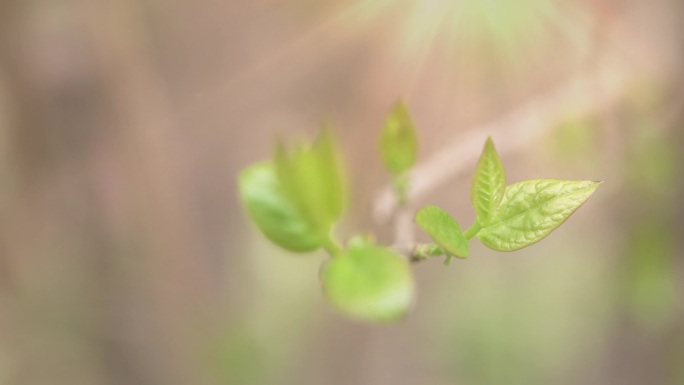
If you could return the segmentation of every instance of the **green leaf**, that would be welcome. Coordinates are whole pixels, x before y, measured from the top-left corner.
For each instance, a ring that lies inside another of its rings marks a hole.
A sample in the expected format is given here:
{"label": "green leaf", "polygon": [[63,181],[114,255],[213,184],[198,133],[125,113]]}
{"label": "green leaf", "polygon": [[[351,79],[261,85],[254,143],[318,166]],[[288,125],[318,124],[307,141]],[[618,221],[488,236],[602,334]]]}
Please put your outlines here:
{"label": "green leaf", "polygon": [[537,179],[519,182],[508,186],[498,208],[491,217],[489,225],[481,229],[477,235],[483,244],[495,250],[502,251],[512,251],[520,249],[540,241],[566,220],[573,212],[579,208],[598,187],[601,182],[546,179]]}
{"label": "green leaf", "polygon": [[416,213],[416,222],[426,233],[450,255],[456,256],[460,258],[467,258],[469,251],[468,243],[456,221],[446,212],[437,206],[425,206]]}
{"label": "green leaf", "polygon": [[477,215],[477,219],[481,226],[485,226],[489,223],[489,219],[500,203],[503,197],[505,189],[505,174],[503,166],[497,153],[491,138],[488,138],[485,145],[476,168],[471,188],[471,201]]}
{"label": "green leaf", "polygon": [[330,230],[331,225],[339,219],[344,207],[346,192],[344,177],[340,158],[331,135],[328,131],[323,131],[312,146],[298,145],[289,153],[281,142],[277,144],[275,156],[275,163],[278,178],[287,196],[299,210],[312,228],[322,236],[327,236]]}
{"label": "green leaf", "polygon": [[382,158],[387,169],[396,174],[400,174],[413,166],[416,160],[417,155],[418,141],[415,129],[406,107],[403,103],[400,102],[395,105],[383,127],[380,140],[380,150]]}
{"label": "green leaf", "polygon": [[320,183],[324,188],[325,211],[328,213],[330,219],[335,221],[341,217],[345,204],[346,192],[345,179],[341,159],[330,130],[324,129],[319,136],[314,144],[313,149],[319,168]]}
{"label": "green leaf", "polygon": [[397,321],[403,318],[409,309],[413,301],[414,285],[412,273],[409,265],[405,258],[388,249],[363,242],[354,242],[346,252],[328,261],[323,267],[321,277],[324,290],[328,299],[337,309],[351,317],[362,321],[379,322],[390,322]]}
{"label": "green leaf", "polygon": [[365,247],[369,245],[374,245],[375,243],[374,237],[370,234],[358,234],[349,238],[346,242],[346,248],[354,248]]}
{"label": "green leaf", "polygon": [[276,175],[274,166],[270,161],[253,165],[244,170],[239,177],[239,186],[241,199],[251,218],[267,238],[278,245],[290,251],[303,252],[315,250],[321,247],[320,239],[304,217],[287,197]]}

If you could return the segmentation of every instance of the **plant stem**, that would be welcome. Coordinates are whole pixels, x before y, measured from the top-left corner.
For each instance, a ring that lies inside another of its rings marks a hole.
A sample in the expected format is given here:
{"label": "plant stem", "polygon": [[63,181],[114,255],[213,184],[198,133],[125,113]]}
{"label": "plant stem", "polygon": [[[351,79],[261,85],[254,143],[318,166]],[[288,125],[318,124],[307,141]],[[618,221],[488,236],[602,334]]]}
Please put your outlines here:
{"label": "plant stem", "polygon": [[331,256],[335,257],[339,255],[343,252],[343,249],[341,245],[336,241],[332,235],[333,234],[329,234],[328,236],[323,238],[322,246]]}
{"label": "plant stem", "polygon": [[398,174],[393,174],[392,179],[396,197],[399,203],[394,218],[394,244],[398,244],[400,245],[413,243],[414,239],[414,227],[412,219],[413,215],[409,208],[407,198],[407,191],[409,183],[409,176],[407,172],[403,172]]}
{"label": "plant stem", "polygon": [[481,227],[478,221],[476,220],[463,234],[466,239],[469,240],[471,239],[480,231]]}
{"label": "plant stem", "polygon": [[407,172],[405,172],[398,174],[394,175],[392,182],[394,191],[399,207],[405,207],[408,202],[408,192],[409,178]]}
{"label": "plant stem", "polygon": [[444,250],[438,245],[434,243],[426,243],[424,244],[417,244],[412,247],[409,253],[409,260],[413,263],[428,259],[428,258],[441,256],[445,254]]}

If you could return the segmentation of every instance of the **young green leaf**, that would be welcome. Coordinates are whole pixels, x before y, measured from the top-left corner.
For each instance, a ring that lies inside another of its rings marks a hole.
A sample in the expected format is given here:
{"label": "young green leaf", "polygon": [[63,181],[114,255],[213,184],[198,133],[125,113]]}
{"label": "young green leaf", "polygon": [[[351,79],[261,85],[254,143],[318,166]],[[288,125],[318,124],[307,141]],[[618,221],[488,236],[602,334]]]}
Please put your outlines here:
{"label": "young green leaf", "polygon": [[460,258],[467,258],[469,251],[468,243],[456,221],[446,212],[437,206],[425,206],[416,213],[416,222],[426,233],[450,255],[456,256]]}
{"label": "young green leaf", "polygon": [[395,105],[383,127],[380,140],[380,150],[382,158],[387,169],[396,174],[400,174],[406,171],[414,165],[417,155],[418,141],[415,129],[406,107],[403,103],[400,102]]}
{"label": "young green leaf", "polygon": [[342,167],[335,145],[329,132],[322,132],[312,146],[299,145],[288,153],[283,144],[279,142],[276,148],[275,161],[277,176],[287,196],[299,210],[312,228],[322,236],[327,235],[332,224],[339,219],[343,210],[346,193]]}
{"label": "young green leaf", "polygon": [[313,146],[313,150],[319,166],[319,171],[321,178],[320,184],[324,187],[325,209],[331,220],[335,221],[341,217],[346,201],[346,190],[345,179],[340,155],[330,130],[326,128],[320,133]]}
{"label": "young green leaf", "polygon": [[364,242],[354,242],[346,252],[326,262],[322,270],[321,277],[324,290],[329,301],[338,309],[349,316],[359,320],[375,322],[391,322],[400,320],[408,311],[413,301],[414,285],[412,273],[408,262],[401,256],[388,249]]}
{"label": "young green leaf", "polygon": [[497,153],[491,138],[488,138],[485,145],[476,168],[471,188],[471,201],[476,213],[477,219],[481,227],[488,225],[492,214],[496,209],[500,203],[505,191],[505,174],[503,166]]}
{"label": "young green leaf", "polygon": [[502,251],[514,251],[540,241],[561,224],[576,210],[580,207],[597,188],[600,182],[547,179],[538,179],[519,182],[508,186],[498,208],[491,217],[488,226],[482,228],[477,235],[483,244],[495,250]]}
{"label": "young green leaf", "polygon": [[267,238],[281,247],[291,251],[300,252],[312,251],[319,248],[321,244],[317,235],[306,220],[285,194],[276,174],[274,166],[270,161],[253,165],[244,170],[239,177],[239,186],[241,199],[251,218]]}

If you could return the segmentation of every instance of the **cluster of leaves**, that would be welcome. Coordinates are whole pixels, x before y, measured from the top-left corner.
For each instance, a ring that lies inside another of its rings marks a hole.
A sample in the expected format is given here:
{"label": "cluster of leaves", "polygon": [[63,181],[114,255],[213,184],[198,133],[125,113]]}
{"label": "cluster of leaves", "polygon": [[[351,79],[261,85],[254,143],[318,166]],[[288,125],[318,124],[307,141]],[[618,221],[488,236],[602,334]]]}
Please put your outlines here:
{"label": "cluster of leaves", "polygon": [[[329,130],[323,130],[312,144],[298,144],[290,148],[280,141],[271,160],[250,166],[241,173],[239,184],[242,201],[250,216],[264,235],[280,247],[295,252],[308,252],[324,248],[330,256],[321,269],[321,280],[326,297],[333,306],[350,317],[371,322],[390,322],[403,318],[412,304],[414,296],[414,283],[409,259],[391,247],[376,244],[371,238],[358,235],[352,237],[342,246],[333,237],[335,225],[344,211],[347,192],[347,185],[339,153]],[[471,201],[476,213],[476,222],[464,232],[447,212],[436,206],[426,206],[417,211],[415,221],[436,243],[416,244],[411,253],[411,259],[418,260],[436,256],[467,258],[469,254],[469,240],[476,237],[486,246],[499,251],[514,251],[540,241],[561,224],[589,198],[600,182],[547,179],[533,179],[506,185],[505,172],[492,140],[488,138],[474,173],[471,191]],[[401,205],[406,203],[409,171],[416,161],[418,144],[416,129],[405,106],[400,102],[392,110],[383,128],[380,141],[380,151],[385,167],[391,172],[397,197]]]}

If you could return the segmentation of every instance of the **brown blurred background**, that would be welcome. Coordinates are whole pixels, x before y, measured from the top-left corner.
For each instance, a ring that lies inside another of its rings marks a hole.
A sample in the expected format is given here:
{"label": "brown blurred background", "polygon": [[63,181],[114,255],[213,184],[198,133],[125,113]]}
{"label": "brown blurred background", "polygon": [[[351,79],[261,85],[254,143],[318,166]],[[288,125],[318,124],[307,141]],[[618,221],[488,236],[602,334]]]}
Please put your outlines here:
{"label": "brown blurred background", "polygon": [[[684,4],[679,0],[504,0],[392,0],[317,1],[311,0],[198,1],[0,0],[0,385],[173,384],[436,384],[488,385],[493,384],[684,384],[684,282],[682,128],[684,121]],[[473,241],[471,258],[445,267],[437,259],[416,265],[419,300],[407,321],[394,326],[356,324],[331,310],[321,295],[317,275],[324,254],[291,255],[270,244],[250,224],[236,197],[236,175],[244,166],[270,156],[274,137],[297,138],[313,136],[322,120],[335,121],[353,189],[350,210],[339,234],[342,239],[356,232],[375,232],[383,242],[392,243],[391,205],[383,193],[388,180],[377,155],[378,131],[391,105],[402,97],[411,109],[422,140],[412,205],[441,204],[466,227],[475,217],[468,203],[470,173],[485,137],[493,135],[511,182],[538,177],[603,180],[603,186],[565,225],[541,243],[514,253],[494,253]]]}

